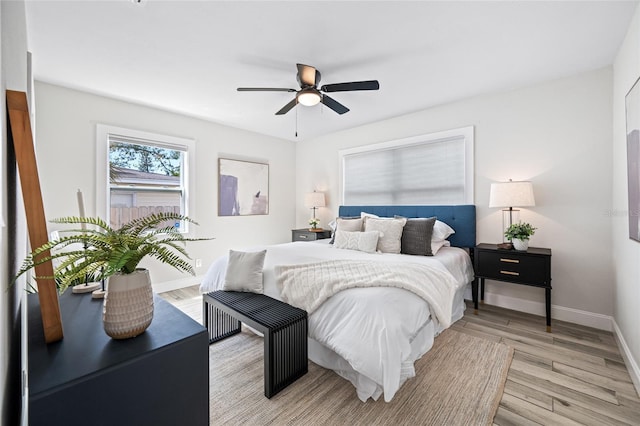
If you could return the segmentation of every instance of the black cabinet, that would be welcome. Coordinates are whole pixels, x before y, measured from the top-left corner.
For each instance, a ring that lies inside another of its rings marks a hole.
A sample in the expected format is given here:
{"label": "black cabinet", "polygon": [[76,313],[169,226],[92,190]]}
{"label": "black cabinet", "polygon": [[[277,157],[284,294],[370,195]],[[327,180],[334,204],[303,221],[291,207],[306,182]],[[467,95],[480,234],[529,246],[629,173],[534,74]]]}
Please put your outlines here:
{"label": "black cabinet", "polygon": [[331,230],[322,230],[312,231],[309,229],[296,229],[292,231],[292,242],[299,241],[312,241],[329,238],[331,237]]}
{"label": "black cabinet", "polygon": [[178,424],[209,425],[209,392],[208,335],[205,328],[159,297],[154,297],[154,319],[146,332],[132,339],[113,340],[104,333],[102,322],[102,301],[91,299],[91,295],[77,295],[68,291],[59,298],[64,330],[64,340],[45,345],[37,295],[28,295],[29,322],[28,327],[28,347],[29,425],[174,425]]}
{"label": "black cabinet", "polygon": [[[547,331],[551,332],[551,249],[531,247],[527,251],[507,250],[500,249],[494,244],[480,244],[475,247],[474,254],[474,262],[475,276],[480,282],[480,300],[484,301],[484,280],[489,279],[506,282],[543,288],[545,289],[546,319]],[[474,300],[476,304],[475,308],[477,309],[477,296]]]}

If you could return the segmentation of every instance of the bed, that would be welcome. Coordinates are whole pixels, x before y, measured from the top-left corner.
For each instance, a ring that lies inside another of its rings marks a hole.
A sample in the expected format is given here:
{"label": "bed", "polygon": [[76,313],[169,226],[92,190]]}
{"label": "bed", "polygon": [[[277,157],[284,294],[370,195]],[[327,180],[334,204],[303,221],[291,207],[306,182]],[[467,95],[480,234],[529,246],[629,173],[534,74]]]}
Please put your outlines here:
{"label": "bed", "polygon": [[[374,287],[352,286],[336,292],[312,307],[309,316],[309,359],[323,367],[331,369],[354,385],[358,396],[363,401],[383,397],[388,403],[407,379],[415,376],[414,363],[432,347],[435,337],[451,324],[462,317],[465,309],[464,298],[471,293],[468,288],[473,279],[473,271],[468,249],[475,246],[475,206],[470,205],[454,206],[340,206],[339,217],[360,217],[363,212],[381,217],[427,218],[435,216],[455,230],[454,234],[448,237],[449,247],[443,247],[433,256],[419,256],[403,254],[373,253],[337,248],[326,239],[315,242],[297,242],[247,249],[251,251],[266,249],[263,271],[264,294],[292,304],[290,288],[286,283],[307,283],[318,271],[305,275],[295,275],[310,269],[346,268],[350,271],[356,265],[377,275],[371,281],[383,281]],[[223,256],[212,263],[201,284],[200,290],[203,294],[223,288],[229,256]],[[397,271],[393,277],[406,275],[413,285],[425,288],[426,295],[412,288],[399,288],[389,280],[389,287],[384,283],[387,271]],[[336,273],[330,273],[335,279]],[[429,295],[435,292],[437,297]]]}

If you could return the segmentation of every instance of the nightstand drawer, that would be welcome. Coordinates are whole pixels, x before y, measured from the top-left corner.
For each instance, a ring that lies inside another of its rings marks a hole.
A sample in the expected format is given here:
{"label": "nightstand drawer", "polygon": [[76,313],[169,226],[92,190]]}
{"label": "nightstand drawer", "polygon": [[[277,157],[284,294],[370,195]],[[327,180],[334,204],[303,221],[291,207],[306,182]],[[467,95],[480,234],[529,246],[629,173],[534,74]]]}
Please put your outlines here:
{"label": "nightstand drawer", "polygon": [[528,255],[525,253],[511,253],[507,251],[479,251],[476,275],[491,279],[504,280],[512,282],[518,282],[541,286],[549,285],[547,281],[548,271],[548,258],[537,256]]}
{"label": "nightstand drawer", "polygon": [[306,229],[297,229],[292,231],[292,242],[299,241],[313,241],[321,239],[330,238],[331,234],[330,230],[325,230],[314,232],[315,231],[310,231]]}

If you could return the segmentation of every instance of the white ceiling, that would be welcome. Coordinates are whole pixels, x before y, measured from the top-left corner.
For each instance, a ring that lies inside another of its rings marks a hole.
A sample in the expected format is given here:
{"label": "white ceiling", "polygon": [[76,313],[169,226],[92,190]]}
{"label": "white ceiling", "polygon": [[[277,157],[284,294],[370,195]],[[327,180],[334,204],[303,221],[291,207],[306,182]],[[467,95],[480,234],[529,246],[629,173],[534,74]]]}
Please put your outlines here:
{"label": "white ceiling", "polygon": [[[39,80],[131,101],[277,137],[298,141],[420,110],[475,95],[514,88],[611,65],[636,7],[637,1],[553,1],[547,2],[361,1],[283,1],[172,1],[144,0],[139,6],[128,0],[62,1],[28,1],[26,6],[29,44],[34,60],[34,75]],[[290,92],[236,92],[236,87],[296,87],[296,62],[315,66],[322,74],[322,84],[378,79],[381,90],[331,94],[352,111],[340,116],[322,105],[307,107],[300,105],[282,117],[274,114],[294,97]],[[295,138],[296,118],[299,134]]]}

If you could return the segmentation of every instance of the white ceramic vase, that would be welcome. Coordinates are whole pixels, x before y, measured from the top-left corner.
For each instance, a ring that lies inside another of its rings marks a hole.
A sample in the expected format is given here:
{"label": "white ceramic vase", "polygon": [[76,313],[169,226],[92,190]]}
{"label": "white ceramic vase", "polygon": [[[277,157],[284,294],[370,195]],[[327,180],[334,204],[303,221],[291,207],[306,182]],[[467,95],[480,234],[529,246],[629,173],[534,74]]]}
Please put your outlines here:
{"label": "white ceramic vase", "polygon": [[529,243],[529,239],[521,239],[513,238],[512,240],[513,246],[515,250],[524,251],[528,250]]}
{"label": "white ceramic vase", "polygon": [[106,334],[115,339],[125,339],[134,337],[144,332],[151,323],[153,316],[153,293],[149,274],[146,269],[138,269],[130,274],[117,274],[110,277],[108,283],[103,306],[103,324]]}

